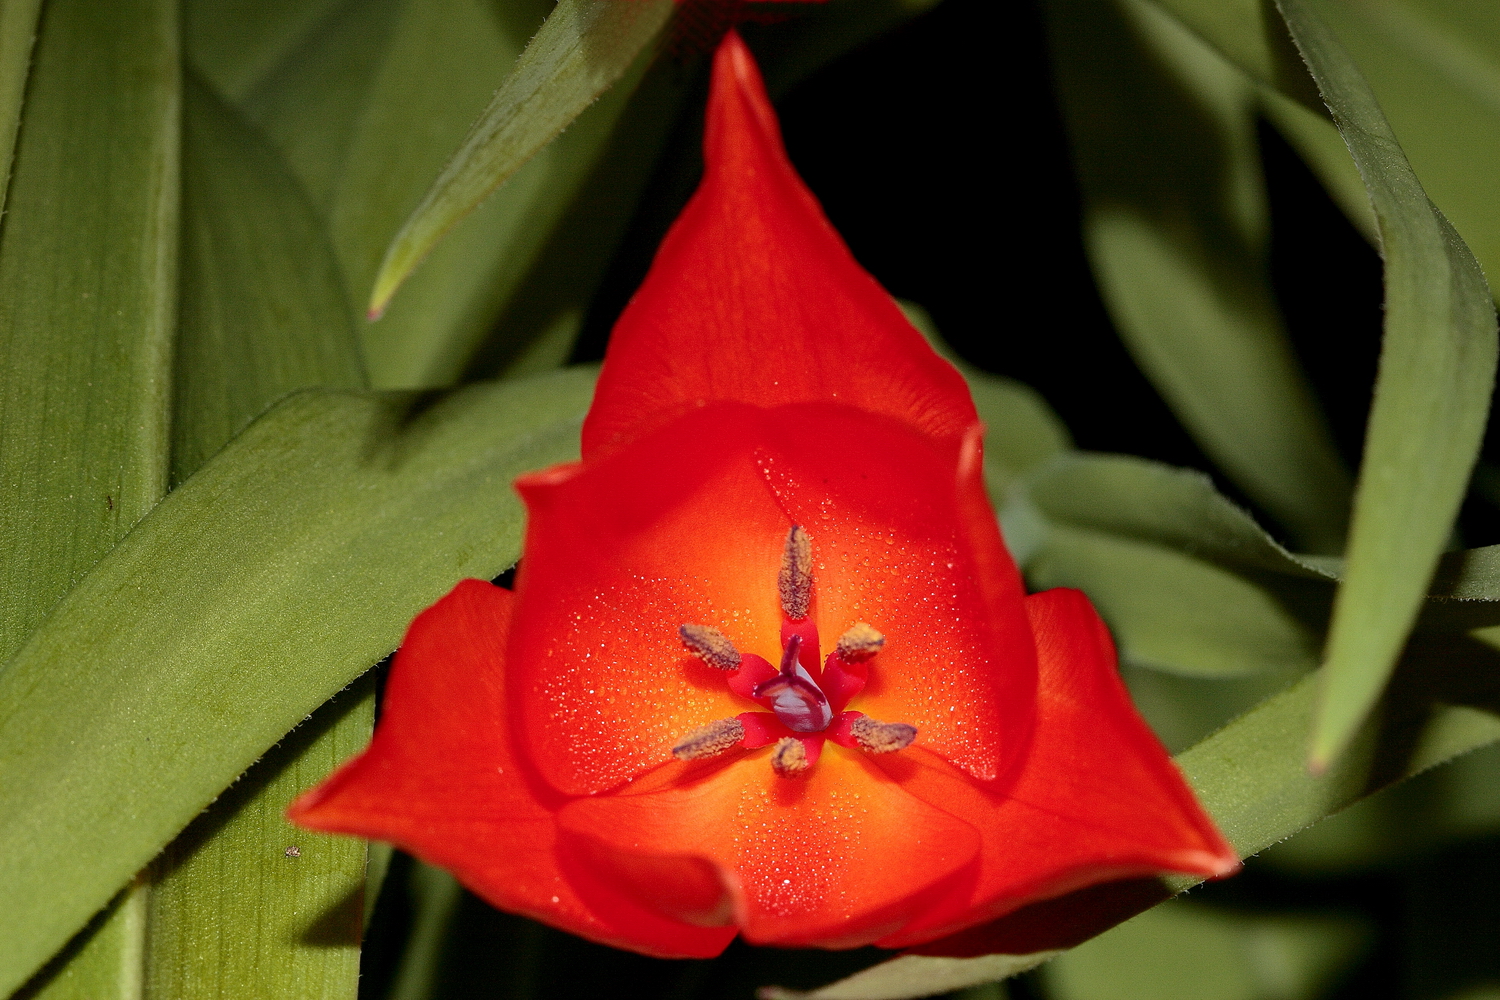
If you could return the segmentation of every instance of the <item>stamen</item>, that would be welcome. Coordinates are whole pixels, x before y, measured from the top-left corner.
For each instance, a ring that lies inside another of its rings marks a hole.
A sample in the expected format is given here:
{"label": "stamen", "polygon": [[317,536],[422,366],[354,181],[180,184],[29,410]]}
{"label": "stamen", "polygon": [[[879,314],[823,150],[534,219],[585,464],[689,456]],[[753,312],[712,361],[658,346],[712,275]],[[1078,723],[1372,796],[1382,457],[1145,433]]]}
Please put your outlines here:
{"label": "stamen", "polygon": [[689,733],[673,747],[673,755],[681,760],[698,760],[710,758],[724,753],[738,745],[745,737],[745,728],[738,718],[729,718],[712,722]]}
{"label": "stamen", "polygon": [[859,748],[869,753],[880,754],[898,751],[910,746],[917,734],[917,728],[907,723],[882,723],[866,716],[861,716],[852,723],[850,732]]}
{"label": "stamen", "polygon": [[838,641],[836,651],[844,660],[853,661],[869,658],[881,650],[885,641],[884,635],[865,622],[856,622]]}
{"label": "stamen", "polygon": [[771,765],[778,776],[784,778],[795,778],[807,771],[810,766],[806,749],[802,740],[792,737],[784,737],[776,743],[771,756]]}
{"label": "stamen", "polygon": [[778,577],[778,586],[783,613],[790,619],[798,621],[808,616],[813,579],[812,574],[812,555],[809,535],[799,526],[794,524],[787,536]]}
{"label": "stamen", "polygon": [[684,624],[679,627],[679,634],[685,646],[709,665],[721,670],[735,670],[741,665],[742,659],[740,654],[729,639],[720,631],[709,626],[694,624]]}

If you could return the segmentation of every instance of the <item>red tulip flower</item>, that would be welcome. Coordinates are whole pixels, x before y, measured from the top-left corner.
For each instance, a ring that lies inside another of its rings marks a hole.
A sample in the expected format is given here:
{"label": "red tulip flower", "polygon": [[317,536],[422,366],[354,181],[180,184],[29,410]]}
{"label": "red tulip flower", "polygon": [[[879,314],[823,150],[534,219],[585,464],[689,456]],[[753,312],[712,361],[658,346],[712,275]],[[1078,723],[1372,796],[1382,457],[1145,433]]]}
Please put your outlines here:
{"label": "red tulip flower", "polygon": [[831,947],[920,945],[1091,883],[1168,871],[1216,877],[1238,861],[1128,700],[1108,633],[1082,593],[1059,589],[1027,597],[981,482],[981,428],[964,380],[933,351],[847,250],[789,163],[754,61],[733,33],[715,54],[703,183],[662,244],[650,274],[617,323],[583,434],[582,460],[525,476],[516,484],[531,513],[515,592],[469,579],[414,621],[389,677],[383,716],[370,748],[292,806],[291,817],[305,827],[383,839],[448,870],[494,905],[606,944],[661,956],[714,956],[738,933],[756,944]]}

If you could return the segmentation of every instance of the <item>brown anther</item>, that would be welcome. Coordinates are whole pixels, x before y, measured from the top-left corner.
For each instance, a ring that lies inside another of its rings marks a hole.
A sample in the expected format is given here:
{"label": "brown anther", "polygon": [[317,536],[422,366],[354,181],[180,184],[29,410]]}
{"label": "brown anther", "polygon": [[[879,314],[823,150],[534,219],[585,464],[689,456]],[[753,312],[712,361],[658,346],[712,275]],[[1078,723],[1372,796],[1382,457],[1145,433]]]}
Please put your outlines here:
{"label": "brown anther", "polygon": [[907,723],[882,723],[866,716],[862,716],[853,722],[850,732],[858,746],[866,752],[874,754],[890,753],[909,747],[917,735],[917,728]]}
{"label": "brown anther", "polygon": [[713,757],[729,751],[743,740],[745,735],[744,726],[738,718],[729,718],[716,721],[695,729],[680,740],[673,748],[673,755],[680,760],[699,760]]}
{"label": "brown anther", "polygon": [[778,585],[782,609],[787,618],[794,620],[804,619],[808,615],[813,581],[812,572],[812,554],[810,536],[799,526],[794,524],[787,536],[778,577]]}
{"label": "brown anther", "polygon": [[685,646],[707,664],[718,669],[727,671],[736,669],[742,664],[741,656],[732,643],[722,632],[709,626],[694,624],[684,624],[679,627],[679,634]]}
{"label": "brown anther", "polygon": [[772,768],[780,778],[795,778],[807,771],[810,765],[805,744],[799,739],[792,737],[784,737],[775,744],[771,758]]}
{"label": "brown anther", "polygon": [[884,635],[865,622],[858,622],[843,634],[836,645],[836,651],[844,660],[855,661],[869,658],[879,652],[883,647],[885,640]]}

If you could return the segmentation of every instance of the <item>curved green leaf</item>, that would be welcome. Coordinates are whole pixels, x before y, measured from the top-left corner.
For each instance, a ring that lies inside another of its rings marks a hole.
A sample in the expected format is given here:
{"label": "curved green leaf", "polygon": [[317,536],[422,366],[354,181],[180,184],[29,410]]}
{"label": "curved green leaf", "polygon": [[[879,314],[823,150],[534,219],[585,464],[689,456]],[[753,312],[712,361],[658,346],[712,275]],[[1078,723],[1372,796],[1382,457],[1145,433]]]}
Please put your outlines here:
{"label": "curved green leaf", "polygon": [[1313,734],[1311,763],[1322,768],[1338,753],[1377,700],[1417,614],[1425,588],[1451,530],[1481,442],[1496,368],[1496,319],[1489,288],[1468,247],[1427,198],[1367,84],[1332,32],[1299,0],[1282,0],[1281,9],[1365,180],[1380,228],[1386,275],[1385,336],[1356,499],[1345,576],[1336,599],[1326,655],[1327,668]]}
{"label": "curved green leaf", "polygon": [[373,281],[369,307],[372,317],[382,315],[396,290],[444,234],[553,139],[626,72],[667,23],[674,8],[672,0],[641,0],[629,4],[610,0],[561,0],[523,53],[463,143],[390,243]]}
{"label": "curved green leaf", "polygon": [[1256,91],[1247,77],[1158,8],[1136,0],[1051,0],[1050,29],[1062,103],[1085,200],[1084,238],[1103,299],[1134,358],[1193,436],[1228,476],[1312,551],[1339,552],[1346,532],[1351,484],[1285,331],[1270,283],[1268,256],[1268,210],[1255,134]]}
{"label": "curved green leaf", "polygon": [[[481,385],[438,399],[311,392],[293,396],[254,424],[163,502],[68,595],[0,675],[0,856],[7,858],[7,878],[0,885],[0,995],[15,988],[235,777],[302,718],[397,645],[403,624],[463,576],[492,576],[516,559],[524,514],[509,485],[515,474],[576,455],[578,428],[591,393],[593,372],[574,370],[523,382]],[[79,823],[78,816],[110,816],[111,823]]]}

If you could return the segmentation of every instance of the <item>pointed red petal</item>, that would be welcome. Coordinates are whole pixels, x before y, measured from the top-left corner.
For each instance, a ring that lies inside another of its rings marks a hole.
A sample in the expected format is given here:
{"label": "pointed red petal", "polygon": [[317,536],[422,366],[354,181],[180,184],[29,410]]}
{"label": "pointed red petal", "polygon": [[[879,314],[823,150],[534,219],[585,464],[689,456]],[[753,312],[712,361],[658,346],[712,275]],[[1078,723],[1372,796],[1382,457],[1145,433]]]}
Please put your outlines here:
{"label": "pointed red petal", "polygon": [[861,619],[887,634],[885,649],[870,662],[870,681],[850,706],[882,719],[916,724],[920,740],[983,778],[999,775],[1023,754],[1034,711],[1035,654],[1018,578],[988,512],[975,529],[957,492],[959,441],[936,442],[895,421],[837,405],[809,404],[764,410],[732,403],[706,407],[551,486],[524,485],[531,516],[518,590],[521,609],[511,650],[518,717],[538,770],[559,790],[573,795],[603,792],[670,758],[671,747],[685,732],[752,707],[733,695],[731,680],[689,654],[678,639],[678,626],[688,621],[720,627],[741,652],[779,660],[781,622],[775,579],[789,525],[803,523],[811,536],[815,562],[812,613],[823,636],[837,636]]}
{"label": "pointed red petal", "polygon": [[953,368],[935,354],[873,278],[858,265],[786,158],[777,122],[751,54],[732,32],[716,52],[705,139],[707,168],[703,183],[665,238],[646,279],[616,325],[583,435],[584,460],[614,450],[704,403],[736,401],[766,406],[811,401],[835,401],[902,420],[935,437],[959,436],[977,418],[965,384]]}
{"label": "pointed red petal", "polygon": [[558,817],[564,829],[597,845],[597,855],[628,871],[640,850],[703,859],[720,869],[736,903],[738,922],[747,941],[788,946],[856,947],[896,930],[965,877],[979,842],[973,828],[905,792],[859,755],[828,744],[818,763],[801,778],[777,778],[765,749],[718,768],[691,770],[692,765],[670,764],[624,793],[574,800]]}
{"label": "pointed red petal", "polygon": [[1100,882],[1169,871],[1218,877],[1237,870],[1238,857],[1199,805],[1169,756],[1136,712],[1118,675],[1114,649],[1104,625],[1081,592],[1059,589],[1027,597],[1026,606],[1037,640],[1039,662],[1038,715],[1032,746],[1014,785],[1004,794],[989,792],[937,757],[915,748],[878,759],[880,766],[907,791],[973,824],[983,835],[978,881],[936,908],[921,922],[878,943],[898,948],[931,940],[1007,913],[1023,905]]}
{"label": "pointed red petal", "polygon": [[300,826],[390,841],[423,859],[451,870],[463,883],[496,906],[602,942],[662,956],[692,957],[718,954],[733,936],[733,929],[697,927],[650,912],[610,886],[598,883],[558,846],[554,812],[559,802],[533,777],[515,751],[506,720],[505,643],[512,616],[512,594],[482,581],[466,580],[414,621],[394,664],[386,690],[382,717],[370,748],[292,804],[287,815]]}

